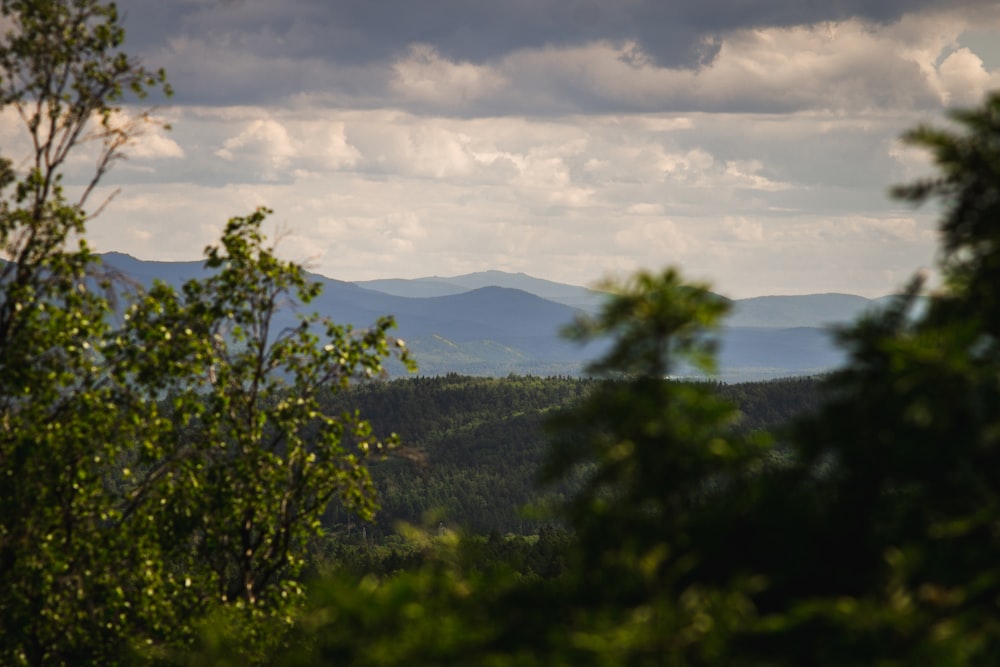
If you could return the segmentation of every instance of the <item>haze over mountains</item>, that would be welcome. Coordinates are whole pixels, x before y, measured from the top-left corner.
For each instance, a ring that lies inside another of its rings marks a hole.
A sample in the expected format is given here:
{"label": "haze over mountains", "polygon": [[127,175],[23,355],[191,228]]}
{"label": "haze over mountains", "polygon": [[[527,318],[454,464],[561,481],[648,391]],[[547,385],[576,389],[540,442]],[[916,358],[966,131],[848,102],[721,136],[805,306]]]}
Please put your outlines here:
{"label": "haze over mountains", "polygon": [[[558,331],[581,311],[594,312],[606,296],[598,291],[500,271],[488,271],[458,276],[374,280],[352,283],[311,274],[310,278],[323,283],[323,293],[308,307],[338,322],[365,328],[382,315],[394,315],[398,328],[395,334],[407,341],[424,375],[449,373],[502,376],[509,374],[575,375],[601,351],[598,344],[583,346],[561,339]],[[844,354],[833,345],[829,326],[851,321],[867,309],[878,307],[882,301],[842,293],[793,296],[768,296],[735,300],[721,336],[719,380],[734,381],[819,373],[830,370],[841,362]],[[206,273],[203,262],[148,262],[118,253],[103,254],[104,263],[145,286],[158,279],[175,286]],[[281,324],[292,326],[296,310],[290,307],[280,314]]]}

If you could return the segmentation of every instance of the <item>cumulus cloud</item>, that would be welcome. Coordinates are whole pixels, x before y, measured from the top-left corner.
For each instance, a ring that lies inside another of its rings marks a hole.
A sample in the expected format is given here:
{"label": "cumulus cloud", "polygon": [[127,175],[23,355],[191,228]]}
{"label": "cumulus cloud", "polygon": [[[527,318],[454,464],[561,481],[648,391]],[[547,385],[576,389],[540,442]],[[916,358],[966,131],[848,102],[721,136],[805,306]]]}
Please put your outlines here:
{"label": "cumulus cloud", "polygon": [[270,119],[254,120],[247,125],[236,135],[225,140],[222,147],[215,154],[228,161],[239,159],[251,160],[261,163],[266,177],[270,177],[280,169],[286,168],[296,151],[288,133],[280,123]]}
{"label": "cumulus cloud", "polygon": [[411,211],[393,211],[385,216],[385,224],[390,233],[399,238],[410,240],[426,238],[428,233],[425,227],[421,224],[420,217],[415,213]]}
{"label": "cumulus cloud", "polygon": [[663,213],[663,208],[662,204],[642,202],[630,205],[625,208],[627,214],[639,216],[661,216]]}
{"label": "cumulus cloud", "polygon": [[322,173],[331,170],[336,171],[353,168],[362,158],[359,148],[352,144],[347,135],[347,124],[336,116],[328,117],[322,112],[318,110],[304,117],[292,115],[282,118],[281,123],[290,143],[294,148],[294,160],[290,154],[288,162],[305,177]]}
{"label": "cumulus cloud", "polygon": [[[883,193],[890,166],[896,163],[893,138],[905,124],[865,116],[833,118],[806,113],[779,118],[759,115],[597,116],[535,119],[507,117],[465,120],[427,117],[395,111],[268,110],[243,107],[208,110],[198,107],[176,110],[175,136],[188,156],[176,162],[177,184],[166,189],[131,182],[121,200],[105,214],[134,226],[135,215],[149,224],[149,240],[136,239],[135,254],[163,259],[168,249],[185,246],[190,252],[172,258],[191,259],[230,215],[246,213],[258,204],[268,204],[295,241],[295,250],[316,261],[316,269],[334,277],[363,279],[393,274],[427,275],[442,267],[543,269],[552,277],[588,284],[611,268],[679,262],[702,267],[735,267],[733,241],[751,246],[755,240],[824,244],[839,236],[859,236],[873,243],[904,243],[911,248],[931,248],[934,239],[871,231],[854,223],[825,227],[767,222],[826,211],[831,219],[876,218],[893,210]],[[215,184],[202,173],[187,173],[185,164],[198,164],[212,175],[212,160],[228,169]],[[365,262],[391,247],[399,253],[390,265]],[[192,221],[189,233],[181,235],[172,219]],[[265,169],[280,171],[281,179],[262,179]],[[174,236],[158,239],[160,224]],[[334,159],[322,160],[332,142]],[[192,193],[182,198],[184,184]]]}
{"label": "cumulus cloud", "polygon": [[1000,86],[1000,71],[991,73],[984,68],[982,59],[967,48],[959,48],[946,57],[937,69],[942,102],[946,105],[959,105],[966,106],[978,103],[989,89]]}
{"label": "cumulus cloud", "polygon": [[504,88],[505,78],[492,68],[464,62],[453,62],[443,58],[432,46],[424,44],[411,45],[408,56],[393,63],[394,77],[390,88],[404,100],[432,105],[436,107],[443,105],[460,108],[488,95],[495,95]]}
{"label": "cumulus cloud", "polygon": [[[98,220],[98,246],[156,259],[193,259],[231,215],[245,214],[261,203],[276,209],[273,230],[287,230],[281,249],[327,275],[343,279],[452,274],[491,268],[519,271],[588,285],[605,273],[676,263],[734,297],[786,291],[852,291],[873,296],[890,291],[934,255],[933,211],[905,211],[884,196],[887,186],[927,172],[927,157],[898,143],[899,133],[919,121],[935,121],[947,106],[974,104],[998,82],[999,42],[967,36],[1000,34],[1000,11],[992,2],[929,0],[746,3],[740,0],[598,2],[594,0],[514,0],[502,3],[367,3],[321,0],[159,3],[124,0],[130,37],[152,66],[165,65],[180,94],[169,134],[153,135],[131,169],[116,171],[108,186],[125,185],[121,198]],[[2,116],[0,134],[6,149],[15,145]]]}
{"label": "cumulus cloud", "polygon": [[350,144],[346,138],[345,125],[342,121],[325,124],[323,128],[317,128],[314,138],[319,152],[319,158],[327,168],[338,169],[355,165],[361,156],[357,148]]}
{"label": "cumulus cloud", "polygon": [[183,149],[174,139],[170,137],[168,127],[169,119],[150,116],[129,117],[128,112],[119,112],[121,117],[119,124],[131,126],[132,137],[124,151],[130,160],[138,160],[147,161],[165,159],[178,159],[186,157]]}
{"label": "cumulus cloud", "polygon": [[[363,157],[347,136],[348,127],[344,121],[318,110],[303,114],[245,107],[233,107],[207,111],[203,109],[188,110],[188,118],[196,123],[195,136],[186,136],[189,141],[197,141],[202,146],[212,146],[212,151],[197,156],[202,169],[211,169],[213,162],[227,165],[225,170],[216,174],[223,182],[286,181],[293,178],[309,178],[328,171],[351,170]],[[188,127],[179,132],[185,135],[192,128]]]}
{"label": "cumulus cloud", "polygon": [[141,135],[134,139],[130,144],[127,153],[130,158],[135,159],[149,160],[163,158],[184,158],[184,150],[172,139],[158,131]]}

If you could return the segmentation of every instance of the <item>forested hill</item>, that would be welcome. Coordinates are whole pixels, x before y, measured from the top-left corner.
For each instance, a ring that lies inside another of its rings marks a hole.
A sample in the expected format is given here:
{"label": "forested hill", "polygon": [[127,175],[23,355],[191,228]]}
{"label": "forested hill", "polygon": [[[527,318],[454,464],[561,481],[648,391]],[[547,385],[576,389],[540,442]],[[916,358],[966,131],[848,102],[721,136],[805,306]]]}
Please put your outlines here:
{"label": "forested hill", "polygon": [[[535,478],[546,453],[545,417],[554,411],[580,400],[596,381],[563,377],[509,376],[503,379],[449,375],[438,377],[423,377],[365,384],[330,398],[330,407],[337,410],[358,409],[380,436],[398,432],[404,439],[404,452],[371,466],[382,506],[375,534],[388,534],[399,520],[417,524],[442,522],[447,526],[484,534],[494,531],[524,534],[537,531],[541,521],[524,516],[520,509],[541,499]],[[716,386],[718,391],[741,408],[739,427],[744,430],[774,429],[792,418],[816,408],[819,402],[819,382],[811,377]],[[338,529],[346,528],[347,517],[333,510],[328,520]]]}

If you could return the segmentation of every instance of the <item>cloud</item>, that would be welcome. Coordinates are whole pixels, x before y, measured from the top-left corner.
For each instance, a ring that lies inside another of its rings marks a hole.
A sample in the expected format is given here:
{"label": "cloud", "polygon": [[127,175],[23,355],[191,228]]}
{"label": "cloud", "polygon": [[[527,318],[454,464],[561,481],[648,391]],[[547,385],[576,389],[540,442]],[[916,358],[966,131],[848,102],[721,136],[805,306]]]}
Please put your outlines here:
{"label": "cloud", "polygon": [[[938,65],[934,62],[970,23],[953,20],[942,24],[934,16],[910,19],[881,28],[859,20],[733,31],[720,41],[713,61],[698,68],[657,66],[638,43],[601,41],[567,48],[551,48],[517,51],[496,67],[510,81],[523,103],[562,112],[590,109],[605,111],[631,111],[676,110],[782,112],[802,110],[895,109],[929,108],[952,102],[940,93],[964,87],[966,98],[975,102],[994,78],[983,70],[981,60],[966,48],[954,52]],[[942,37],[942,25],[951,29]]]}
{"label": "cloud", "polygon": [[736,240],[741,241],[761,241],[764,239],[763,226],[761,222],[752,220],[742,217],[726,217],[723,224]]}
{"label": "cloud", "polygon": [[616,244],[624,253],[639,256],[655,256],[659,258],[658,264],[669,262],[676,262],[692,251],[698,243],[697,239],[690,234],[684,232],[673,220],[662,218],[657,220],[645,221],[632,223],[615,234],[614,239]]}
{"label": "cloud", "polygon": [[98,246],[156,259],[193,259],[229,218],[264,203],[276,210],[270,229],[286,231],[279,250],[327,275],[341,279],[453,274],[495,267],[586,285],[606,273],[674,263],[735,296],[794,291],[851,291],[872,295],[889,292],[934,255],[933,211],[904,209],[884,196],[888,186],[928,171],[926,155],[898,143],[899,132],[921,121],[936,121],[946,106],[975,103],[997,80],[1000,62],[988,39],[967,36],[1000,34],[999,9],[991,2],[901,0],[832,2],[713,0],[694,3],[671,0],[512,0],[502,3],[306,0],[233,2],[127,0],[129,53],[137,48],[152,66],[166,66],[180,97],[170,112],[175,131],[155,137],[127,168],[114,171],[106,185],[125,187],[121,196],[96,224]]}
{"label": "cloud", "polygon": [[252,162],[260,168],[262,177],[268,181],[278,178],[278,173],[286,170],[296,152],[291,138],[282,124],[270,119],[261,119],[250,122],[236,135],[225,140],[221,148],[216,151],[217,156],[228,161],[239,160],[245,162]]}
{"label": "cloud", "polygon": [[402,46],[418,43],[431,44],[449,59],[482,64],[517,50],[567,46],[602,40],[637,42],[660,66],[685,68],[695,66],[713,53],[712,42],[732,32],[763,27],[786,27],[854,19],[879,24],[891,24],[908,14],[936,9],[990,9],[989,0],[843,0],[823,3],[788,0],[748,3],[743,0],[704,0],[696,4],[675,0],[631,0],[627,2],[600,2],[596,0],[512,0],[500,3],[475,3],[436,0],[414,3],[408,0],[381,0],[377,3],[360,3],[349,0],[287,0],[279,4],[264,0],[175,2],[165,3],[148,0],[121,0],[131,40],[157,48],[178,33],[208,36],[232,49],[253,49],[260,53],[351,64],[385,62],[397,57]]}
{"label": "cloud", "polygon": [[288,181],[297,175],[304,178],[325,172],[352,168],[362,158],[359,150],[350,141],[344,121],[318,110],[305,114],[247,107],[209,109],[197,108],[185,110],[186,121],[176,124],[175,136],[184,135],[184,141],[199,146],[199,152],[191,157],[205,173],[196,181],[215,180],[219,182],[263,182]]}
{"label": "cloud", "polygon": [[763,163],[759,160],[742,161],[736,160],[729,160],[725,166],[724,173],[726,180],[735,187],[773,192],[788,189],[792,186],[788,183],[776,182],[761,174],[764,169]]}
{"label": "cloud", "polygon": [[991,2],[972,0],[847,0],[836,3],[803,3],[798,0],[771,0],[766,3],[712,0],[696,4],[660,0],[602,3],[591,0],[520,0],[502,3],[407,2],[392,0],[376,3],[318,0],[158,3],[153,8],[149,0],[126,0],[127,24],[148,63],[168,68],[183,103],[274,104],[302,97],[327,100],[331,105],[371,108],[392,107],[449,115],[678,110],[769,111],[857,108],[858,104],[887,108],[939,105],[943,93],[953,101],[961,85],[976,75],[973,61],[963,52],[938,72],[964,31],[998,26],[998,8]]}
{"label": "cloud", "polygon": [[[394,266],[425,267],[418,274],[432,273],[435,265],[469,265],[475,255],[490,268],[538,262],[568,279],[588,283],[607,268],[630,264],[654,265],[670,260],[696,262],[700,254],[728,240],[781,238],[768,218],[794,219],[826,210],[832,219],[861,215],[874,219],[893,208],[882,194],[893,168],[901,169],[895,136],[910,121],[866,115],[836,117],[807,113],[779,116],[726,114],[466,119],[433,118],[396,111],[369,111],[192,107],[175,109],[175,139],[187,157],[158,167],[161,180],[177,180],[169,189],[140,181],[125,182],[127,196],[105,214],[128,220],[133,214],[175,230],[169,219],[212,221],[208,227],[191,227],[185,260],[211,239],[206,230],[217,229],[228,216],[246,212],[259,203],[273,207],[280,222],[305,246],[313,247],[324,271],[336,277],[376,277],[386,268],[359,262],[362,254],[393,245],[402,253]],[[177,244],[154,234],[140,256],[156,256]],[[844,225],[842,234],[869,234],[863,227]],[[570,251],[592,258],[588,264],[566,256]],[[798,241],[816,241],[817,235],[799,234]],[[326,248],[351,248],[351,253],[329,252]],[[907,242],[933,244],[915,237]]]}
{"label": "cloud", "polygon": [[129,160],[148,161],[166,159],[181,159],[185,157],[185,153],[182,147],[168,135],[168,129],[169,119],[153,116],[141,117],[137,119],[129,116],[127,110],[119,113],[123,116],[121,123],[133,125],[132,137],[125,149],[125,154]]}
{"label": "cloud", "polygon": [[184,158],[184,151],[177,143],[159,131],[141,135],[131,141],[127,150],[127,154],[130,159],[149,160],[165,158]]}
{"label": "cloud", "polygon": [[396,61],[392,66],[395,76],[390,86],[403,100],[437,106],[445,105],[460,108],[480,98],[499,92],[505,84],[504,78],[491,68],[464,62],[452,62],[445,59],[430,45],[416,44],[411,46],[407,57]]}
{"label": "cloud", "polygon": [[345,122],[335,117],[331,118],[320,112],[306,117],[293,117],[285,120],[283,126],[290,145],[294,146],[294,160],[288,160],[309,173],[316,171],[337,171],[354,167],[361,160],[361,154],[357,147],[353,145],[347,136],[347,127]]}
{"label": "cloud", "polygon": [[946,57],[937,68],[938,79],[943,104],[951,106],[958,105],[967,106],[977,104],[987,91],[1000,85],[1000,71],[990,73],[985,70],[982,59],[966,48],[959,48]]}

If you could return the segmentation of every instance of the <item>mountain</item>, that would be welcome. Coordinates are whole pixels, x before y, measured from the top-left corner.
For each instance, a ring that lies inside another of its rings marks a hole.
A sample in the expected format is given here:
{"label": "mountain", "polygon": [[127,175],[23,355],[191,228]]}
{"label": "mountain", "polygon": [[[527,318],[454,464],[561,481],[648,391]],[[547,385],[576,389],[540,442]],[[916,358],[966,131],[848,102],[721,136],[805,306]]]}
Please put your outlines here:
{"label": "mountain", "polygon": [[776,328],[780,327],[827,327],[833,324],[840,324],[855,320],[861,314],[877,305],[875,301],[863,297],[847,294],[830,293],[826,294],[783,296],[765,296],[731,301],[733,307],[727,322],[728,326]]}
{"label": "mountain", "polygon": [[812,375],[826,372],[840,365],[844,360],[844,353],[836,347],[829,330],[816,327],[764,328],[758,327],[727,327],[722,331],[718,360],[721,379],[728,381],[748,381],[799,375]]}
{"label": "mountain", "polygon": [[466,287],[450,282],[445,279],[423,278],[421,279],[380,279],[355,282],[358,286],[391,295],[418,298],[444,296],[470,291]]}
{"label": "mountain", "polygon": [[179,286],[189,279],[206,277],[210,272],[204,267],[205,261],[168,262],[164,261],[150,261],[140,260],[123,253],[111,252],[100,255],[104,264],[117,270],[144,286],[150,286],[154,280],[159,280],[175,287]]}
{"label": "mountain", "polygon": [[356,282],[360,286],[389,294],[412,297],[427,297],[451,295],[487,287],[503,287],[520,290],[562,304],[592,312],[598,308],[604,297],[604,293],[586,288],[532,277],[522,273],[513,273],[492,270],[449,277],[431,277],[412,279],[385,279]]}
{"label": "mountain", "polygon": [[[594,356],[592,347],[581,347],[562,340],[557,335],[560,328],[572,321],[578,310],[515,288],[491,286],[467,289],[454,294],[431,297],[410,297],[394,295],[314,274],[308,274],[308,279],[322,283],[322,293],[309,304],[309,308],[337,322],[365,328],[384,315],[392,315],[398,324],[394,334],[405,340],[417,359],[422,373],[430,375],[458,372],[479,375],[536,374],[559,375],[578,375],[583,362]],[[146,262],[118,253],[102,255],[104,263],[139,283],[149,286],[155,278],[176,286],[188,279],[204,277],[207,273],[201,262]],[[276,332],[295,325],[297,313],[302,307],[285,308],[277,317]]]}
{"label": "mountain", "polygon": [[[364,329],[381,316],[394,315],[397,325],[396,335],[406,340],[424,375],[437,375],[453,372],[472,375],[578,375],[586,362],[597,357],[606,344],[598,343],[582,346],[559,338],[558,331],[583,311],[594,312],[606,296],[600,292],[511,273],[490,271],[446,278],[396,279],[349,283],[310,273],[308,278],[322,283],[324,291],[308,307],[335,321]],[[882,305],[882,301],[842,293],[796,296],[769,296],[732,301],[733,313],[720,335],[720,378],[728,382],[822,373],[840,364],[844,354],[833,344],[828,325],[848,322],[866,310]],[[103,255],[104,262],[144,286],[158,279],[176,286],[191,278],[201,278],[208,274],[202,262],[146,262],[116,252]],[[285,308],[278,316],[278,329],[296,324],[296,307]]]}

